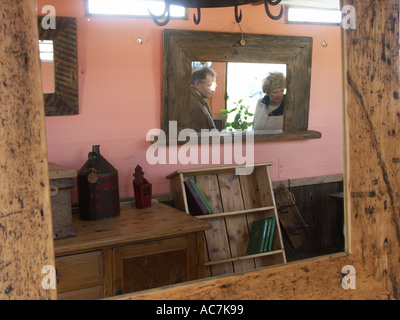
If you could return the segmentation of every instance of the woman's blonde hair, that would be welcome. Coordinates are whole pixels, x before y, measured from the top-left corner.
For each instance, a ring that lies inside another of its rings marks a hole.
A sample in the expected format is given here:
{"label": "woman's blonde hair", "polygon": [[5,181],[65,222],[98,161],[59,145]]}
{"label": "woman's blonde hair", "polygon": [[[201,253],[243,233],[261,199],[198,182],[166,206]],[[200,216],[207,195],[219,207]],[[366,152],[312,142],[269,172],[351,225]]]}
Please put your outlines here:
{"label": "woman's blonde hair", "polygon": [[273,89],[280,88],[286,88],[286,78],[282,72],[272,72],[263,80],[262,85],[262,89],[264,93],[269,94]]}

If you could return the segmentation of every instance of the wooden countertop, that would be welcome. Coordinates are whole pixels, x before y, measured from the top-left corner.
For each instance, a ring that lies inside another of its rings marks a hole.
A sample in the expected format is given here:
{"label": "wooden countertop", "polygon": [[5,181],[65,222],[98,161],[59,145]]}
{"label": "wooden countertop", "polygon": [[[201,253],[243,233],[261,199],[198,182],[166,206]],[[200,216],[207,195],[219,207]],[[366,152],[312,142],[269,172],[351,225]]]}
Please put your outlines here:
{"label": "wooden countertop", "polygon": [[71,254],[88,251],[97,250],[102,248],[120,245],[128,243],[137,243],[155,239],[176,236],[206,230],[211,228],[210,224],[204,221],[198,219],[172,207],[159,203],[145,209],[137,209],[133,207],[121,209],[120,216],[112,219],[99,221],[88,221],[80,220],[78,215],[73,215],[72,220],[72,225],[78,228],[78,232],[77,237],[55,240],[54,250],[56,256]]}

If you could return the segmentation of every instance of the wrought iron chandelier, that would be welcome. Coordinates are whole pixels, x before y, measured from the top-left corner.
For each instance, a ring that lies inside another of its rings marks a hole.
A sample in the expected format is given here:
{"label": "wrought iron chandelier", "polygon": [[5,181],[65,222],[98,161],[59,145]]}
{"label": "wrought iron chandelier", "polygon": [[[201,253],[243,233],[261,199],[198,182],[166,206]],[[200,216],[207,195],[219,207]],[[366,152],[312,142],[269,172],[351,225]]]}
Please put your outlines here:
{"label": "wrought iron chandelier", "polygon": [[249,4],[259,4],[264,3],[265,9],[268,17],[274,20],[279,20],[283,15],[283,8],[281,4],[280,13],[275,17],[271,12],[269,6],[275,6],[280,4],[281,0],[165,0],[165,10],[163,14],[159,15],[155,15],[149,12],[155,24],[159,26],[164,26],[169,22],[170,18],[170,6],[173,5],[180,6],[188,8],[197,8],[197,18],[195,13],[193,16],[193,20],[196,25],[200,23],[201,15],[201,8],[231,7],[234,7],[235,20],[239,23],[242,19],[242,13],[240,9],[240,12],[238,6]]}

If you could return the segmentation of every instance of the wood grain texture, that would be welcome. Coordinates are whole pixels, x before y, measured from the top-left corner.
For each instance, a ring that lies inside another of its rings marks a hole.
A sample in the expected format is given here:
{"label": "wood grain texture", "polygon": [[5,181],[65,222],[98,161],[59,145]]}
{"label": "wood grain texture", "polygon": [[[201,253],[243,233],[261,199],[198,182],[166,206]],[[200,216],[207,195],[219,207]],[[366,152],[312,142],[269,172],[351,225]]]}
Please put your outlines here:
{"label": "wood grain texture", "polygon": [[55,93],[44,93],[45,116],[68,115],[79,114],[78,76],[77,43],[76,17],[56,17],[56,29],[49,28],[45,30],[42,26],[42,21],[43,17],[39,16],[37,20],[39,35],[40,40],[53,40],[54,62],[54,77]]}
{"label": "wood grain texture", "polygon": [[[332,256],[322,257],[314,260],[304,261],[300,263],[268,268],[227,277],[227,276],[198,281],[178,286],[172,286],[116,297],[116,299],[129,300],[184,300],[188,299],[209,300],[293,300],[297,299],[306,300],[324,299],[347,300],[381,299],[385,300],[393,298],[379,282],[375,280],[365,268],[351,255],[342,254]],[[341,270],[344,265],[354,265],[356,272],[356,290],[344,290],[341,283],[343,277]],[[323,286],[320,279],[324,279]]]}
{"label": "wood grain texture", "polygon": [[[273,216],[277,217],[268,167],[272,163],[257,163],[251,175],[237,175],[235,169],[243,166],[220,166],[176,171],[167,177],[171,182],[174,198],[185,196],[184,187],[181,192],[175,189],[181,185],[175,179],[190,179],[197,182],[214,210],[214,214],[200,215],[196,216],[197,219],[207,221],[212,225],[211,229],[205,231],[205,248],[206,276],[217,276],[235,273],[239,273],[257,268],[286,262],[281,233],[279,227],[275,228],[272,251],[253,255],[246,255],[247,248],[253,221],[267,218]],[[178,198],[175,203],[181,205],[185,202]],[[187,206],[183,210],[189,213]]]}
{"label": "wood grain texture", "polygon": [[57,276],[57,290],[58,294],[74,290],[76,290],[103,285],[104,269],[102,263],[102,254],[100,250],[91,252],[68,256],[60,257],[56,258]]}
{"label": "wood grain texture", "polygon": [[[343,182],[330,182],[327,183],[304,185],[288,188],[301,215],[305,223],[309,226],[308,230],[311,236],[302,246],[297,249],[294,248],[286,232],[282,232],[285,250],[288,261],[298,260],[302,258],[310,257],[322,254],[331,254],[335,252],[342,252],[345,250],[344,239],[344,229],[343,225],[344,219],[344,209],[343,200],[332,196],[332,194],[341,192],[343,196]],[[279,212],[278,198],[276,198],[278,211]],[[315,180],[311,179],[310,183]],[[293,185],[291,180],[290,185]]]}
{"label": "wood grain texture", "polygon": [[[207,253],[205,261],[211,261],[225,259],[231,257],[229,246],[229,239],[226,230],[225,219],[212,219],[208,221],[212,226],[211,230],[205,230],[205,237]],[[206,196],[215,213],[223,212],[223,208],[221,198],[219,191],[218,176],[215,174],[196,175],[196,180],[202,190],[206,190]],[[229,274],[235,272],[231,263],[222,263],[224,264],[213,265],[209,267],[210,271],[210,276],[213,275]]]}
{"label": "wood grain texture", "polygon": [[77,177],[77,172],[75,169],[69,168],[49,162],[48,164],[49,168],[49,178],[52,179],[60,179],[73,178]]}
{"label": "wood grain texture", "polygon": [[55,240],[55,247],[57,278],[59,299],[74,298],[85,299],[97,297],[101,298],[134,291],[147,289],[185,281],[190,281],[204,277],[204,230],[210,227],[208,223],[195,218],[164,204],[154,204],[150,208],[138,209],[133,206],[123,208],[119,217],[102,221],[86,221],[79,219],[78,215],[73,215],[72,224],[77,227],[78,233],[77,237]]}
{"label": "wood grain texture", "polygon": [[[238,215],[225,220],[226,226],[226,230],[229,240],[229,246],[232,257],[241,256],[245,254],[249,240],[250,227],[248,223],[246,215]],[[220,193],[223,205],[224,212],[228,212],[244,210],[243,197],[242,199],[241,187],[239,181],[239,176],[233,173],[228,172],[226,173],[220,173],[218,176]],[[254,262],[250,259],[248,260],[233,262],[235,272],[239,272],[256,268]]]}
{"label": "wood grain texture", "polygon": [[48,169],[44,117],[43,99],[41,85],[35,1],[27,0],[3,0],[0,5],[2,20],[0,27],[0,73],[1,77],[0,92],[1,119],[0,124],[0,246],[1,257],[0,266],[0,299],[56,299],[56,290],[42,288],[43,277],[42,268],[47,265],[54,266],[54,258]]}
{"label": "wood grain texture", "polygon": [[85,221],[81,220],[76,216],[72,216],[72,224],[78,228],[78,235],[72,238],[56,240],[54,249],[56,257],[60,256],[95,250],[99,250],[108,247],[123,245],[129,242],[134,243],[149,241],[160,238],[174,237],[194,232],[203,231],[211,227],[206,221],[199,220],[176,209],[163,204],[154,204],[150,208],[142,209],[137,209],[133,207],[121,209],[120,216],[117,218],[105,220],[100,223],[97,221]]}
{"label": "wood grain texture", "polygon": [[309,231],[305,227],[306,225],[287,188],[283,184],[273,191],[275,195],[275,200],[277,204],[278,215],[281,226],[282,226],[291,242],[292,246],[296,249],[302,246],[309,238]]}
{"label": "wood grain texture", "polygon": [[400,120],[399,103],[399,1],[345,0],[342,5],[351,5],[355,8],[356,18],[356,29],[343,30],[345,60],[344,79],[345,112],[346,155],[345,195],[348,215],[347,220],[350,228],[348,234],[350,251],[376,278],[380,280],[395,298],[400,299],[399,285],[400,273],[400,186],[399,182],[400,164],[400,139],[399,124]]}
{"label": "wood grain texture", "polygon": [[[399,298],[400,229],[399,216],[399,171],[400,157],[398,128],[400,119],[399,102],[399,1],[345,0],[340,4],[354,6],[356,14],[356,29],[343,30],[344,48],[344,69],[345,135],[345,193],[347,217],[347,245],[353,255],[324,258],[222,278],[144,293],[125,297],[139,299],[271,299],[376,299]],[[340,270],[345,265],[353,265],[357,271],[357,290],[345,290],[339,285],[342,278]]]}
{"label": "wood grain texture", "polygon": [[[256,132],[256,141],[302,139],[321,138],[321,133],[313,131],[308,131],[308,122],[311,76],[312,45],[313,39],[309,37],[288,36],[261,34],[246,34],[199,31],[164,29],[163,34],[163,54],[162,113],[161,128],[168,133],[169,127],[169,121],[177,121],[179,131],[190,126],[190,116],[188,109],[190,97],[191,69],[192,61],[244,62],[265,63],[281,63],[287,65],[287,76],[288,90],[285,107],[284,130],[289,134],[274,135]],[[239,42],[242,36],[246,39],[246,45],[242,46]],[[302,132],[299,134],[292,134],[288,132]]]}

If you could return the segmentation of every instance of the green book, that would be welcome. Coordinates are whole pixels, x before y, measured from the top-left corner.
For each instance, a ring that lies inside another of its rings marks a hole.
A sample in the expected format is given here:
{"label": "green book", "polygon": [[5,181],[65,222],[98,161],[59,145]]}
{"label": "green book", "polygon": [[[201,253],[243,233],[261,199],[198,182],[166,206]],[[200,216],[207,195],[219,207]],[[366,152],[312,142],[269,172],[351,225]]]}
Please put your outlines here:
{"label": "green book", "polygon": [[272,250],[272,244],[274,236],[274,232],[275,228],[276,219],[275,217],[271,217],[270,219],[269,217],[270,224],[269,222],[270,229],[269,227],[270,231],[268,235],[268,237],[267,246],[265,251],[269,252],[270,251]]}
{"label": "green book", "polygon": [[267,252],[268,250],[269,237],[271,232],[271,218],[267,218],[266,220],[268,220],[268,225],[266,235],[264,241],[263,248],[263,252]]}
{"label": "green book", "polygon": [[193,185],[207,209],[208,209],[209,213],[214,213],[214,211],[209,202],[202,191],[198,183],[194,182]]}
{"label": "green book", "polygon": [[268,222],[270,222],[266,219],[261,220],[253,221],[252,227],[249,239],[248,247],[247,248],[247,254],[255,254],[263,252],[265,245],[265,239],[267,232],[268,226]]}

